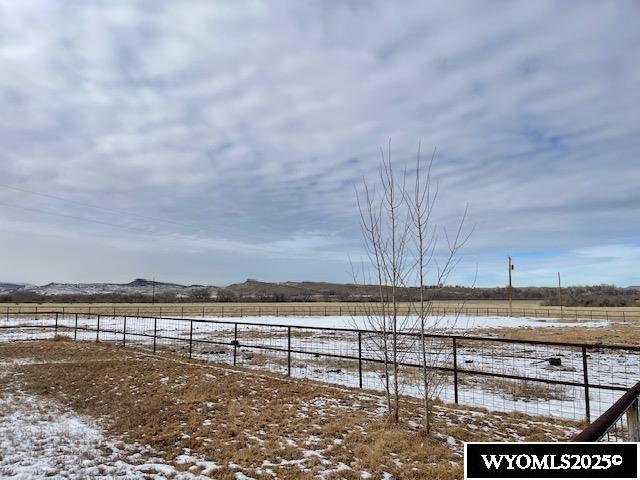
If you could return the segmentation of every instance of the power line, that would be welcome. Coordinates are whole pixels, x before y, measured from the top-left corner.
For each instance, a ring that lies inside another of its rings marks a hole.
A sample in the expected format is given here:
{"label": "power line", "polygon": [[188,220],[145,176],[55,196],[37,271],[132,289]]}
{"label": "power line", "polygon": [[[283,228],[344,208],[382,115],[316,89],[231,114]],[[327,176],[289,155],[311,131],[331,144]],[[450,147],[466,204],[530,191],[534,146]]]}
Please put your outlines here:
{"label": "power line", "polygon": [[110,208],[69,199],[55,195],[44,193],[4,184],[0,184],[0,187],[20,192],[57,200],[84,207],[106,211],[111,213],[124,214],[148,220],[188,227],[192,227],[195,225],[190,225],[183,223],[165,219],[143,215],[132,212],[122,209]]}
{"label": "power line", "polygon": [[0,202],[0,206],[8,207],[28,211],[45,214],[49,215],[95,223],[107,226],[124,229],[141,233],[149,234],[149,231],[140,228],[106,222],[98,220],[55,212],[35,208]]}

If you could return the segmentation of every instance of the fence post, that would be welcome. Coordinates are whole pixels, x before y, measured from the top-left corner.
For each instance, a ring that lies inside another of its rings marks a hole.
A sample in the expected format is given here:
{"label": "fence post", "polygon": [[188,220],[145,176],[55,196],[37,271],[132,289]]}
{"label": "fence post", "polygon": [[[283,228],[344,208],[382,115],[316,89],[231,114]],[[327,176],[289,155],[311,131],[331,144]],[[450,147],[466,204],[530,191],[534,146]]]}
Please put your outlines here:
{"label": "fence post", "polygon": [[202,318],[204,318],[205,314],[205,307],[203,303],[202,312]]}
{"label": "fence post", "polygon": [[233,365],[236,366],[237,358],[237,350],[238,342],[237,337],[238,329],[238,325],[236,322],[234,325],[234,344],[233,361]]}
{"label": "fence post", "polygon": [[98,314],[97,317],[97,325],[96,338],[96,342],[99,342],[100,323],[100,314]]}
{"label": "fence post", "polygon": [[78,320],[78,315],[76,312],[75,316],[74,333],[74,340],[77,340],[77,336]]}
{"label": "fence post", "polygon": [[363,383],[362,362],[362,345],[361,332],[359,329],[358,334],[358,357],[359,379],[359,388],[362,389],[363,387]]}
{"label": "fence post", "polygon": [[625,439],[632,442],[640,442],[640,402],[637,397],[627,411],[627,422],[629,430],[629,434],[630,438]]}
{"label": "fence post", "polygon": [[585,413],[587,422],[590,423],[590,406],[589,389],[588,372],[588,368],[586,350],[586,346],[582,346],[582,352],[583,374],[584,384],[585,406]]}
{"label": "fence post", "polygon": [[454,382],[454,401],[457,405],[458,401],[458,378],[457,355],[457,338],[452,336],[453,358]]}
{"label": "fence post", "polygon": [[54,337],[56,337],[58,332],[58,312],[56,312],[55,317],[55,322]]}
{"label": "fence post", "polygon": [[157,318],[154,318],[154,325],[153,344],[153,351],[155,354],[156,350],[157,334]]}
{"label": "fence post", "polygon": [[127,317],[125,314],[123,317],[123,347],[126,347],[126,335],[127,321]]}
{"label": "fence post", "polygon": [[193,330],[193,320],[190,320],[190,324],[189,343],[189,358],[192,358],[192,348]]}
{"label": "fence post", "polygon": [[288,336],[288,348],[287,346],[288,352],[288,376],[291,376],[291,326],[287,326]]}

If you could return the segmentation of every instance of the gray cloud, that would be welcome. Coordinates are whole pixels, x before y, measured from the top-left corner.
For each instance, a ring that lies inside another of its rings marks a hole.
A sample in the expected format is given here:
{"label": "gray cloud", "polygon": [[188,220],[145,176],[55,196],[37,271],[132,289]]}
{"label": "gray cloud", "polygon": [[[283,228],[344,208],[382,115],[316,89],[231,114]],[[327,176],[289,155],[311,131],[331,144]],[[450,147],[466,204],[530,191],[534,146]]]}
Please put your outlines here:
{"label": "gray cloud", "polygon": [[118,2],[0,2],[0,183],[71,200],[76,203],[0,187],[0,247],[6,254],[0,274],[5,280],[125,280],[129,277],[155,274],[180,281],[225,283],[249,276],[276,280],[310,278],[348,280],[346,255],[361,252],[352,184],[362,177],[375,175],[379,146],[392,137],[395,157],[399,163],[412,159],[418,141],[441,152],[435,170],[441,189],[439,220],[444,223],[470,205],[471,218],[477,227],[456,280],[468,281],[478,262],[480,284],[501,282],[502,258],[509,253],[527,257],[526,283],[550,283],[553,268],[570,268],[569,282],[638,283],[639,257],[634,253],[625,267],[616,256],[602,261],[615,267],[615,277],[593,270],[593,259],[579,252],[611,248],[638,252],[640,206],[637,193],[640,165],[636,158],[640,140],[640,62],[636,54],[640,33],[635,25],[639,7],[635,2],[385,2]]}

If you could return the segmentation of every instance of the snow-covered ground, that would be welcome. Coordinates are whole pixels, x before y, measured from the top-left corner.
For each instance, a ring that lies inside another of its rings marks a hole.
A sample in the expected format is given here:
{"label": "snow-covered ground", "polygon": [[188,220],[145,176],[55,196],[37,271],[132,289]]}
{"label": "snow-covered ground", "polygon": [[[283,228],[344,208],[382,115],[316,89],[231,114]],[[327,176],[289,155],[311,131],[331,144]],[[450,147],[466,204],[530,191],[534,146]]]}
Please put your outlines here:
{"label": "snow-covered ground", "polygon": [[[254,430],[252,421],[240,425],[239,431],[247,434],[247,439],[256,442],[251,457],[259,462],[246,466],[247,456],[229,459],[229,453],[209,445],[210,439],[221,436],[227,444],[237,445],[238,434],[235,428],[223,434],[225,426],[215,412],[226,416],[226,407],[236,400],[227,398],[222,404],[207,402],[208,409],[197,408],[204,418],[203,426],[211,427],[204,436],[194,436],[196,441],[180,449],[185,453],[173,459],[178,468],[157,455],[150,446],[128,443],[107,437],[96,420],[79,415],[48,399],[20,390],[22,374],[14,367],[37,364],[29,357],[11,361],[0,361],[0,478],[119,478],[188,479],[233,478],[240,480],[251,480],[255,478],[290,478],[284,472],[298,469],[307,478],[338,478],[334,475],[342,471],[347,478],[375,478],[368,464],[364,469],[355,462],[353,456],[346,460],[342,446],[348,433],[328,429],[329,442],[325,442],[323,426],[338,418],[344,419],[345,411],[356,414],[364,411],[369,418],[381,418],[385,413],[384,396],[333,388],[299,399],[295,391],[277,399],[296,413],[278,422],[277,444],[290,446],[286,459],[268,443],[265,449],[256,448],[268,438],[262,421]],[[453,453],[452,460],[443,461],[457,466],[462,459],[463,442],[461,432],[473,430],[486,433],[488,439],[507,441],[526,441],[529,430],[547,433],[550,440],[563,440],[577,434],[576,427],[559,424],[552,420],[502,417],[463,408],[435,405],[434,418],[448,428],[434,433]],[[252,387],[270,390],[264,380],[273,377],[267,374],[239,375],[229,367],[210,365],[185,377],[174,372],[138,380],[152,386],[156,382],[171,386],[198,383],[188,380],[208,378],[218,383],[223,375],[234,374],[241,384],[251,378]],[[404,462],[416,463],[413,458],[399,455],[392,448],[390,456],[400,469]],[[133,354],[152,362],[167,358],[138,351]],[[419,416],[408,417],[407,425],[414,430],[419,429]],[[355,426],[364,438],[370,430],[356,421]],[[376,478],[398,478],[383,470]],[[187,359],[177,359],[178,364],[195,365]],[[298,432],[295,427],[295,422],[302,422],[303,428]],[[41,360],[43,365],[60,362]],[[255,403],[261,406],[264,398],[259,398]],[[183,432],[182,438],[191,438]]]}
{"label": "snow-covered ground", "polygon": [[[367,325],[363,317],[229,317],[209,319],[225,322],[221,323],[170,319],[130,318],[126,320],[127,344],[151,348],[155,331],[157,349],[169,348],[187,355],[191,338],[193,356],[213,361],[234,363],[234,322],[238,322],[237,338],[240,345],[235,349],[236,364],[248,367],[287,373],[288,330],[291,325],[291,375],[359,387],[360,380],[358,362],[343,357],[358,357],[359,351],[357,332],[318,330],[304,327],[352,328]],[[583,356],[580,349],[558,346],[463,339],[457,341],[457,369],[502,375],[516,375],[532,378],[526,382],[469,374],[459,374],[458,394],[460,403],[501,411],[518,411],[529,414],[578,419],[585,417]],[[629,350],[606,350],[599,348],[588,350],[587,362],[590,385],[610,385],[629,388],[640,378],[640,353]],[[438,324],[450,326],[442,331],[472,336],[477,329],[506,327],[519,328],[552,328],[578,325],[595,329],[607,328],[607,321],[561,322],[556,319],[492,317],[441,318]],[[363,359],[362,383],[365,388],[382,389],[380,364],[366,359],[381,360],[375,335],[362,334],[360,346]],[[12,325],[15,329],[0,329],[0,341],[42,338],[53,338],[53,329],[19,328],[22,324],[54,326],[54,319],[31,320],[11,318],[0,320],[0,327]],[[69,315],[58,319],[59,333],[83,340],[96,340],[97,318],[80,318],[75,331],[75,316]],[[122,342],[125,321],[123,317],[101,316],[99,341]],[[590,394],[592,419],[608,408],[623,392],[591,387]],[[430,350],[430,364],[448,368],[453,367],[451,339],[433,341]],[[408,368],[402,380],[403,392],[409,395],[421,395],[417,370]],[[414,342],[406,343],[401,361],[410,364],[421,364],[419,346]],[[444,401],[454,401],[453,377],[449,374],[439,396]],[[544,380],[571,382],[577,385],[548,385]],[[561,365],[550,365],[549,358],[559,359]]]}
{"label": "snow-covered ground", "polygon": [[[533,328],[579,326],[590,328],[597,328],[604,327],[610,323],[606,321],[572,321],[563,322],[556,318],[516,317],[494,316],[450,316],[437,316],[432,319],[441,329],[449,331],[462,331],[477,330],[487,328],[500,328],[504,327],[513,328],[529,327]],[[204,317],[209,320],[248,322],[253,324],[278,325],[331,328],[356,328],[365,329],[370,328],[368,318],[361,316],[319,316],[315,317],[303,316],[252,316],[250,317]],[[419,323],[416,316],[407,318],[403,316],[400,321],[407,326],[403,329],[407,330]]]}
{"label": "snow-covered ground", "polygon": [[[577,326],[591,328],[603,328],[611,324],[607,321],[575,320],[574,319],[563,321],[556,318],[492,316],[456,316],[449,315],[433,317],[431,321],[436,323],[440,330],[466,332],[488,328],[545,328]],[[253,324],[274,325],[329,328],[364,329],[370,328],[367,317],[361,316],[268,316],[226,317],[197,316],[189,317],[199,321],[206,320],[231,323],[235,322]],[[11,316],[7,318],[0,316],[0,327],[4,325],[27,324],[32,324],[35,317],[31,314],[27,316]],[[407,318],[402,317],[401,321],[407,330],[419,323],[416,316]],[[40,317],[39,321],[53,324],[54,318],[49,314],[44,318]],[[74,318],[73,314],[67,314],[64,318],[67,323]],[[109,314],[101,316],[106,319],[111,317]]]}
{"label": "snow-covered ground", "polygon": [[[160,458],[156,457],[150,447],[136,444],[129,444],[106,437],[94,420],[63,409],[55,403],[24,392],[11,383],[11,367],[16,364],[0,363],[0,379],[11,391],[0,391],[0,479],[65,478],[94,478],[161,479],[170,478],[178,480],[183,479],[210,478],[207,476],[195,476],[188,472],[180,472]],[[209,476],[216,467],[208,464],[209,470],[202,472]]]}

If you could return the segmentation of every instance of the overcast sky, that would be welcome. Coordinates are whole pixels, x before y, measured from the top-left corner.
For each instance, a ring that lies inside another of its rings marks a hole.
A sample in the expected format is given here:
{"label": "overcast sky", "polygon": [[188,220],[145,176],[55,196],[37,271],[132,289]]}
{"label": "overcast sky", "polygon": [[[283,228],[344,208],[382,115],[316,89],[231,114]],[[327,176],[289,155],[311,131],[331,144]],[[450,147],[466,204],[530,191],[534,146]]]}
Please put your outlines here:
{"label": "overcast sky", "polygon": [[459,216],[469,203],[469,221],[477,227],[450,282],[471,283],[478,268],[477,285],[498,285],[506,282],[506,256],[514,256],[516,285],[552,285],[560,269],[567,284],[640,284],[640,3],[633,1],[439,1],[113,1],[0,1],[0,281],[45,282],[128,281],[139,276],[186,283],[228,284],[250,277],[271,281],[298,280],[350,281],[349,257],[358,259],[362,251],[353,183],[375,176],[380,148],[390,137],[397,165],[413,160],[418,143],[440,152],[433,171],[441,191],[436,217],[442,225]]}

